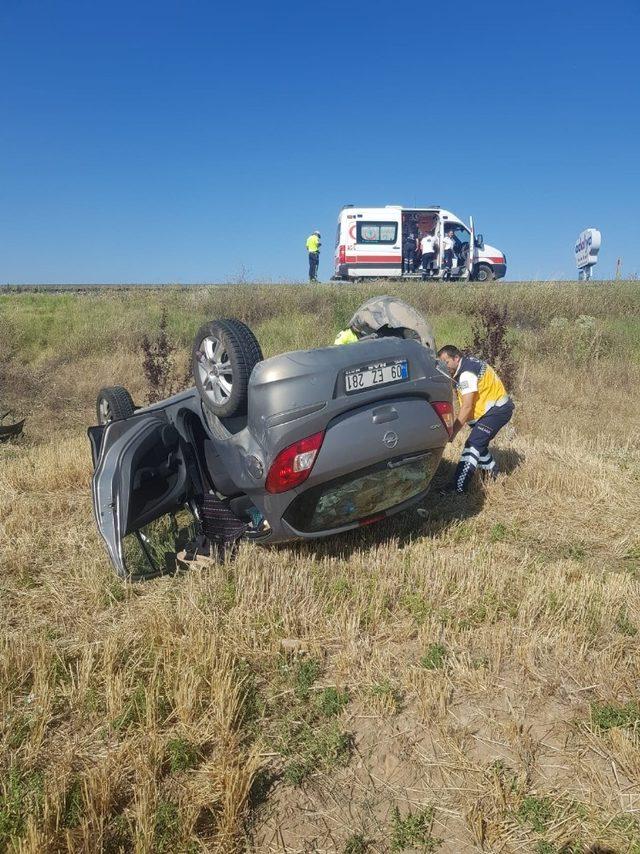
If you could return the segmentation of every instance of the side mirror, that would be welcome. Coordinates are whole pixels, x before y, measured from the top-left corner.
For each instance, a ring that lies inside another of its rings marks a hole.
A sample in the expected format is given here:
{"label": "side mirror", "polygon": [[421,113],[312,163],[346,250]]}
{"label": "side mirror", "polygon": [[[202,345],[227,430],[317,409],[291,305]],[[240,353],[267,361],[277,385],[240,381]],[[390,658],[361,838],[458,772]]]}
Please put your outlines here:
{"label": "side mirror", "polygon": [[482,234],[478,234],[475,239],[475,243],[477,248],[481,250],[484,248],[484,241],[483,236]]}

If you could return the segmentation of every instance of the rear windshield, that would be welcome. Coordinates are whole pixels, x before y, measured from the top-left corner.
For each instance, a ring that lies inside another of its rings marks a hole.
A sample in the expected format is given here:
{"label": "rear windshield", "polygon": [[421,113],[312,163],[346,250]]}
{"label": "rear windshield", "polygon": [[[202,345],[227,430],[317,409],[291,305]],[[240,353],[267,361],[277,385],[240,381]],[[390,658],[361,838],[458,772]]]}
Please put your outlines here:
{"label": "rear windshield", "polygon": [[396,242],[398,225],[396,222],[373,222],[361,221],[357,223],[357,243],[368,244],[392,244]]}
{"label": "rear windshield", "polygon": [[284,517],[296,530],[303,532],[319,532],[342,527],[392,508],[418,495],[427,489],[438,461],[433,454],[403,463],[390,461],[310,489],[298,497],[287,510]]}

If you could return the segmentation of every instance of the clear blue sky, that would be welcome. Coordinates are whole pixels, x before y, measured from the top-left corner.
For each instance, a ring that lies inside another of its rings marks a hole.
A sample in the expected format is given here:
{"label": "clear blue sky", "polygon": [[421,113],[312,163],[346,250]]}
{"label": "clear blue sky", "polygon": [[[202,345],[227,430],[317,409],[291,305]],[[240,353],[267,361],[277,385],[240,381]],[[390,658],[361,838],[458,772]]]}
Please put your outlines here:
{"label": "clear blue sky", "polygon": [[486,241],[507,252],[510,278],[575,278],[572,247],[581,228],[599,226],[603,235],[599,277],[611,277],[619,255],[626,274],[640,273],[640,64],[638,60],[640,5],[637,0],[562,2],[333,2],[121,2],[0,0],[0,282],[195,282],[228,280],[243,274],[252,279],[297,280],[306,278],[305,238],[316,227],[324,233],[320,278],[330,277],[337,210],[344,204],[441,204],[467,220],[471,213]]}

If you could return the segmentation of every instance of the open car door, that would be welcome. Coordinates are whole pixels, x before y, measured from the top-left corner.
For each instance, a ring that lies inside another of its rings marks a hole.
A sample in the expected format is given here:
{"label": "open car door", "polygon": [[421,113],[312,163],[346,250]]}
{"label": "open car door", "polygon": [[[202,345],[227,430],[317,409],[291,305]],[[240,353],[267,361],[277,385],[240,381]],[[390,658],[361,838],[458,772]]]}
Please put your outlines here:
{"label": "open car door", "polygon": [[467,273],[467,278],[471,280],[472,276],[475,258],[475,232],[473,218],[474,217],[470,216],[470,237],[468,253],[466,261]]}
{"label": "open car door", "polygon": [[[121,577],[131,579],[156,575],[165,571],[187,533],[177,522],[177,514],[185,508],[196,488],[189,447],[181,437],[177,428],[159,414],[148,413],[110,422],[105,426],[89,428],[95,468],[92,483],[93,504],[96,521],[113,566]],[[196,521],[190,514],[186,514],[187,521]]]}

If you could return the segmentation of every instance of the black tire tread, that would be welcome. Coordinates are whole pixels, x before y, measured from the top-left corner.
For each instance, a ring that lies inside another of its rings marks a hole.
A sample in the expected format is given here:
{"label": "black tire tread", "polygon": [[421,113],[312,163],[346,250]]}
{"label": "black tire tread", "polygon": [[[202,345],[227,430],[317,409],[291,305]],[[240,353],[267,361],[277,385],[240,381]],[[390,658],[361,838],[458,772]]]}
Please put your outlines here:
{"label": "black tire tread", "polygon": [[[249,378],[255,365],[264,358],[258,341],[249,327],[241,321],[235,318],[221,318],[204,324],[197,332],[194,342],[192,358],[193,364],[193,374],[205,405],[218,417],[228,417],[245,414],[247,407],[247,393]],[[233,351],[234,372],[233,379],[234,390],[231,398],[224,407],[215,409],[202,393],[199,385],[197,367],[195,363],[195,353],[206,336],[220,333],[224,334],[227,344],[227,348]]]}
{"label": "black tire tread", "polygon": [[233,318],[228,318],[227,323],[235,328],[241,342],[241,348],[245,357],[246,365],[249,370],[249,375],[257,363],[263,360],[264,357],[259,343],[251,329],[240,320]]}
{"label": "black tire tread", "polygon": [[[495,280],[495,275],[493,270],[490,265],[484,264],[478,264],[478,271],[479,272],[481,268],[487,271],[487,277],[481,281],[487,282]],[[478,274],[476,272],[476,280],[478,280]]]}
{"label": "black tire tread", "polygon": [[108,400],[110,409],[114,420],[121,420],[132,416],[135,412],[135,406],[132,398],[128,390],[123,386],[116,385],[102,388],[97,395],[96,408],[98,422],[100,419],[100,402],[103,398]]}

